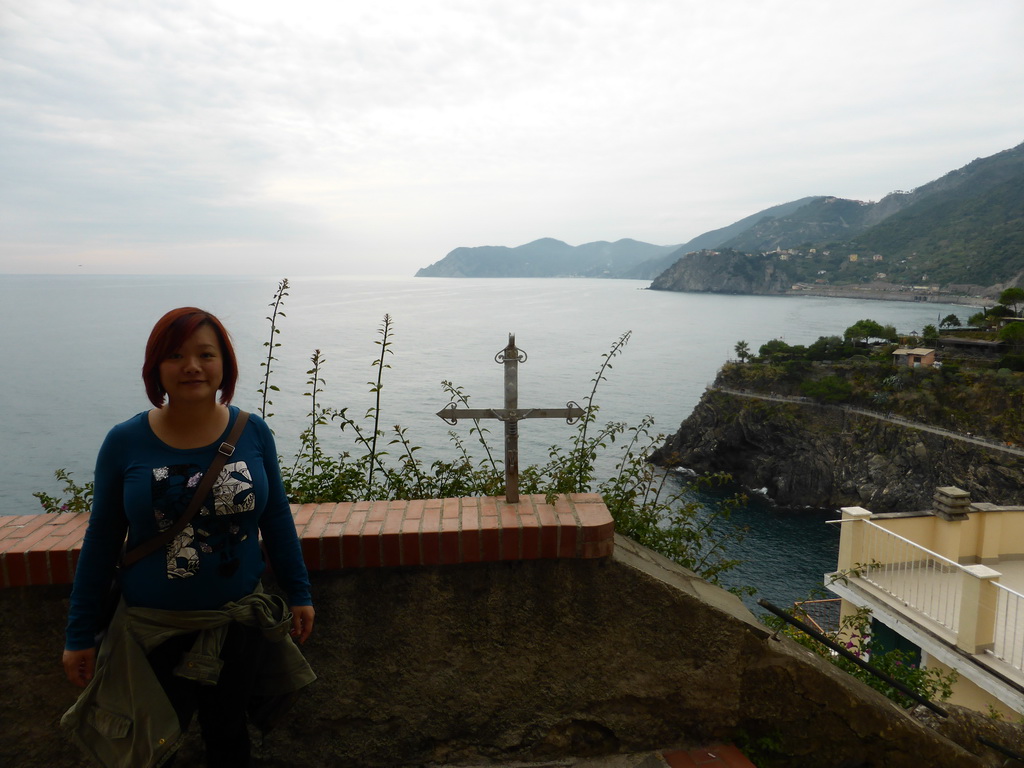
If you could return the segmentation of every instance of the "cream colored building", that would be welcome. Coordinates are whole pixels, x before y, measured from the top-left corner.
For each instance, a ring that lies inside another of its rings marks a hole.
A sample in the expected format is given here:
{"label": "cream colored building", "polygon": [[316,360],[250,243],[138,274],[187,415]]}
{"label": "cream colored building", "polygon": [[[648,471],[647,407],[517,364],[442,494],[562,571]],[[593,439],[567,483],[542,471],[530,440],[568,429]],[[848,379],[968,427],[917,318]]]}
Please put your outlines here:
{"label": "cream colored building", "polygon": [[[922,666],[957,670],[959,678],[950,701],[988,713],[991,708],[1016,720],[1024,711],[1024,508],[970,502],[969,494],[955,487],[937,488],[933,510],[909,513],[876,514],[859,507],[844,508],[837,573],[826,576],[827,587],[842,599],[844,615],[858,606],[868,608],[876,625],[876,639],[891,632],[901,650],[919,651]],[[850,574],[846,579],[835,579],[836,574]]]}
{"label": "cream colored building", "polygon": [[935,363],[935,350],[927,348],[898,348],[892,353],[894,363],[898,366],[914,368],[919,367],[929,367]]}

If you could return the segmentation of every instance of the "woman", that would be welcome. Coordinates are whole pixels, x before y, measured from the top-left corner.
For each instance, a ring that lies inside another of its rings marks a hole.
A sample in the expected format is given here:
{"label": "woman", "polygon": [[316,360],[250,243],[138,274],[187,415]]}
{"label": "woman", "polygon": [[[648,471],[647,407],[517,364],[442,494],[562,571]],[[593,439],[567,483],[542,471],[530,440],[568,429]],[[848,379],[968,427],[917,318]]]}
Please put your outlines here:
{"label": "woman", "polygon": [[[120,556],[148,540],[154,544],[186,511],[200,481],[239,418],[240,410],[230,404],[237,377],[237,364],[229,336],[216,316],[189,306],[168,312],[153,328],[146,349],[143,377],[152,408],[111,429],[100,450],[95,470],[93,507],[76,572],[70,605],[63,664],[69,681],[87,690],[65,718],[80,744],[104,764],[160,764],[174,747],[168,734],[184,733],[197,711],[210,766],[248,766],[249,748],[246,707],[253,693],[281,692],[281,688],[253,690],[267,664],[268,649],[286,654],[293,691],[313,679],[290,639],[271,644],[274,622],[301,644],[311,635],[315,618],[308,577],[282,481],[273,437],[264,420],[250,416],[206,497],[190,522],[159,548],[121,570],[122,603],[97,655],[96,639],[103,605]],[[261,593],[260,579],[264,569],[260,532],[277,581],[289,598],[274,617],[274,599]],[[171,719],[177,723],[159,723],[160,736],[129,748],[118,741],[124,731],[142,742],[145,722]],[[167,700],[148,705],[140,692],[148,681],[158,682]],[[105,666],[111,669],[106,678],[131,677],[134,688],[114,679],[101,682]],[[178,665],[204,668],[202,673],[184,673]],[[123,715],[134,723],[134,729],[116,718]],[[126,710],[155,707],[142,715]],[[207,659],[211,646],[217,648],[217,658]],[[140,758],[138,749],[153,751]]]}

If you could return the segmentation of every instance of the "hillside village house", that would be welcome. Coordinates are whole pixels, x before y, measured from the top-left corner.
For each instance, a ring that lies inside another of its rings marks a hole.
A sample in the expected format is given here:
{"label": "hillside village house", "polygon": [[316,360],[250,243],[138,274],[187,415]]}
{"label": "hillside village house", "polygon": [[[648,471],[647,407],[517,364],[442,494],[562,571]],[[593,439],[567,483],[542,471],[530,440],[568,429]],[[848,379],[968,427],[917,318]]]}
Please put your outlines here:
{"label": "hillside village house", "polygon": [[860,507],[844,508],[837,573],[825,577],[828,588],[842,599],[843,616],[861,607],[869,609],[876,643],[914,653],[923,667],[957,671],[959,678],[950,701],[984,712],[996,711],[1014,719],[1024,713],[1024,507],[972,503],[968,493],[952,486],[936,489],[933,510],[907,513],[874,514]]}
{"label": "hillside village house", "polygon": [[893,361],[897,366],[914,368],[917,367],[927,367],[935,364],[935,350],[926,348],[898,348],[893,353]]}

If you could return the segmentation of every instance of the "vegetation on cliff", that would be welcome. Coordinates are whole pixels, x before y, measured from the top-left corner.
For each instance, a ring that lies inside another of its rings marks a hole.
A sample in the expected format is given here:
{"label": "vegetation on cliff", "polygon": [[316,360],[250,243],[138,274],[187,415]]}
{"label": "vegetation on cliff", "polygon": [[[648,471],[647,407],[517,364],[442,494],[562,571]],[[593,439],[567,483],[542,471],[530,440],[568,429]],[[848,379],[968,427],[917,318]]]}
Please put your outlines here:
{"label": "vegetation on cliff", "polygon": [[[724,364],[714,383],[718,387],[770,394],[810,398],[821,403],[844,404],[908,419],[961,433],[986,436],[1007,443],[1024,444],[1024,375],[1003,365],[1016,363],[1018,355],[1008,354],[991,363],[941,362],[935,366],[911,367],[894,362],[895,342],[866,347],[866,340],[895,339],[895,330],[864,319],[847,329],[843,337],[821,337],[811,345],[789,345],[778,339],[762,345],[757,356],[749,356],[745,362]],[[916,347],[924,342],[921,338],[905,339]],[[1008,327],[1020,328],[1020,322]]]}
{"label": "vegetation on cliff", "polygon": [[[784,506],[828,507],[862,505],[876,512],[927,508],[936,485],[958,485],[982,500],[1005,504],[1024,503],[1019,481],[1024,460],[1015,450],[1024,443],[1024,375],[1001,366],[1013,353],[996,360],[948,358],[937,365],[911,366],[897,362],[892,329],[865,319],[848,328],[844,336],[822,337],[807,347],[771,340],[753,354],[746,342],[736,344],[737,362],[726,363],[692,414],[651,458],[657,464],[685,467],[697,472],[728,472],[745,487],[765,489],[769,496]],[[920,348],[922,337],[902,338],[903,344]],[[956,318],[949,316],[941,324],[954,326]]]}
{"label": "vegetation on cliff", "polygon": [[752,255],[729,249],[723,250],[704,250],[686,254],[654,279],[649,288],[657,290],[742,294],[764,294],[781,293],[789,290],[796,280],[796,273],[790,264],[767,254]]}

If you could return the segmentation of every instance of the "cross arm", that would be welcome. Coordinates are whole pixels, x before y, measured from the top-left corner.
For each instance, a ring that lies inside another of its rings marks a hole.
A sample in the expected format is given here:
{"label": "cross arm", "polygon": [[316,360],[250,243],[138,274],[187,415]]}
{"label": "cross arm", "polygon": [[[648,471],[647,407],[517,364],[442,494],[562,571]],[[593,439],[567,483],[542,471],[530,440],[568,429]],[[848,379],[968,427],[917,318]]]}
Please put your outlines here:
{"label": "cross arm", "polygon": [[495,419],[507,422],[513,422],[529,418],[565,418],[569,424],[582,417],[586,411],[575,403],[569,402],[565,408],[504,409],[458,409],[455,405],[450,405],[435,414],[450,424],[456,424],[459,419]]}

